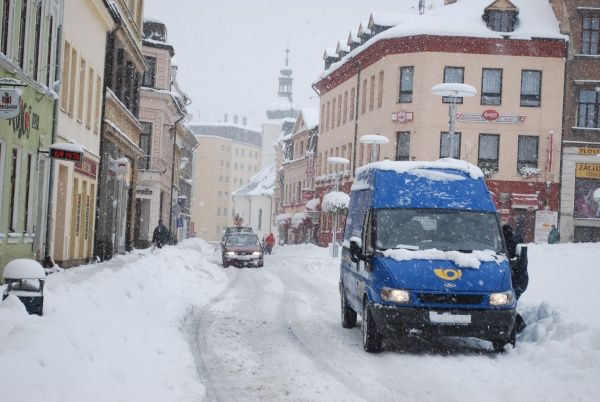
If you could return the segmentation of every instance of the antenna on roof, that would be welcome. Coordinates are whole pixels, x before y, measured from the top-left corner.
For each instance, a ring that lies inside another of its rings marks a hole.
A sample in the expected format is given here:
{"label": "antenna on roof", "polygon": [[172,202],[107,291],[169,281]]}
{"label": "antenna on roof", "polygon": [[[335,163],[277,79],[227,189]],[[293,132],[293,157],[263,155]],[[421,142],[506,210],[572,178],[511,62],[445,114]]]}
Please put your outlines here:
{"label": "antenna on roof", "polygon": [[419,15],[423,15],[425,12],[425,0],[419,0],[419,2],[418,9],[419,9],[418,13]]}

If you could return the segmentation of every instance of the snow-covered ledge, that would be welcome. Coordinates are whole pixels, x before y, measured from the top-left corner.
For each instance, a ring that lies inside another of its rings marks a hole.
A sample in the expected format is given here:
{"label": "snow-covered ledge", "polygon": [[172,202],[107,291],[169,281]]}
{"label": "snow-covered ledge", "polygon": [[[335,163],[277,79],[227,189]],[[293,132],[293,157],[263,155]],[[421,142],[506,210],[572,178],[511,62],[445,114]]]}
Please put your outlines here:
{"label": "snow-covered ledge", "polygon": [[22,237],[22,233],[8,233],[8,239],[7,243],[12,244],[20,243],[20,241]]}
{"label": "snow-covered ledge", "polygon": [[35,236],[35,234],[33,233],[25,233],[23,236],[23,242],[26,243],[33,243]]}

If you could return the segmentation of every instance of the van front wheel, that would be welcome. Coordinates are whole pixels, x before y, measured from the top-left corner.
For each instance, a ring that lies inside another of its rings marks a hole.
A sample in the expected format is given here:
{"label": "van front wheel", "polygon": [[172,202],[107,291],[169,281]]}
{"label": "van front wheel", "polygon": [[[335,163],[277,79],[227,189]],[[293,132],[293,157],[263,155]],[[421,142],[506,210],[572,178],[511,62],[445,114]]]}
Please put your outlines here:
{"label": "van front wheel", "polygon": [[357,318],[357,314],[348,304],[347,299],[345,295],[345,291],[343,289],[340,293],[341,305],[341,323],[343,328],[352,328],[356,326]]}
{"label": "van front wheel", "polygon": [[368,300],[365,300],[363,307],[362,321],[362,325],[363,347],[366,352],[371,353],[377,353],[381,351],[382,345],[382,336],[378,333],[369,305]]}

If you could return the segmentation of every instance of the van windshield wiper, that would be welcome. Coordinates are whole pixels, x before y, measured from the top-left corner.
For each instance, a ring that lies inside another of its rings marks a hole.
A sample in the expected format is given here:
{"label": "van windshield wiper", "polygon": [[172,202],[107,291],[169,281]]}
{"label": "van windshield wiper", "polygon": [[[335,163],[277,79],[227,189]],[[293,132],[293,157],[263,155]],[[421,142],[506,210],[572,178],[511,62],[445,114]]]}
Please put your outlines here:
{"label": "van windshield wiper", "polygon": [[399,244],[394,247],[388,248],[389,249],[395,250],[398,249],[404,249],[414,251],[419,250],[419,246],[404,244]]}

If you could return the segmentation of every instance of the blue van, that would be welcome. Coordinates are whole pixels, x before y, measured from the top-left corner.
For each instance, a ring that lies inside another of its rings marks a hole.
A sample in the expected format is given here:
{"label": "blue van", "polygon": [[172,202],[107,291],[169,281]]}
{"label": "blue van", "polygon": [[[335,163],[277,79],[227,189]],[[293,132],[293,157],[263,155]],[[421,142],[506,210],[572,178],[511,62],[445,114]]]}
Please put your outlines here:
{"label": "blue van", "polygon": [[362,316],[363,347],[368,353],[381,351],[383,337],[394,337],[409,333],[473,337],[491,341],[495,351],[502,351],[505,345],[515,342],[516,297],[511,282],[511,271],[498,215],[480,169],[466,162],[453,159],[443,159],[433,162],[376,162],[358,169],[352,188],[343,244],[340,275],[341,320],[344,329],[356,326],[357,313]]}

